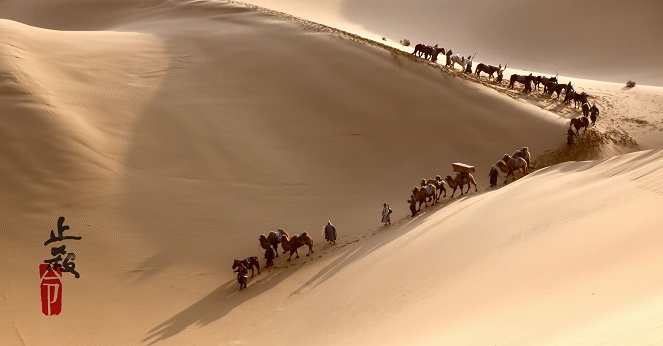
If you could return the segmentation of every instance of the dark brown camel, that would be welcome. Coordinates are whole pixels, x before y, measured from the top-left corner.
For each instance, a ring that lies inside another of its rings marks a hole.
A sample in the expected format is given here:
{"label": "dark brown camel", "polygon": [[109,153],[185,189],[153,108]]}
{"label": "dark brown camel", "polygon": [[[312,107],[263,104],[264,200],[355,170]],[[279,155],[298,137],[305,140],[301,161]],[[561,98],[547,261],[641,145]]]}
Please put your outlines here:
{"label": "dark brown camel", "polygon": [[[277,232],[270,232],[266,237],[263,233],[259,237],[260,246],[264,249],[271,247],[273,247],[276,257],[278,257],[278,244],[280,244],[283,236],[288,236],[288,233],[283,229],[277,229]],[[284,253],[287,251],[284,247]],[[276,233],[279,232],[280,236]]]}

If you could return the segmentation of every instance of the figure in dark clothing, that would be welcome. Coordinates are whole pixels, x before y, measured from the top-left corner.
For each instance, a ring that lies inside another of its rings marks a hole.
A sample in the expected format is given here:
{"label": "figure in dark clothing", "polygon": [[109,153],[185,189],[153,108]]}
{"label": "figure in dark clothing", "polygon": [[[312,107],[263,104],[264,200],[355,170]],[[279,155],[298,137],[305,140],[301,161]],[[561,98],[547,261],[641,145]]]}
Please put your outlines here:
{"label": "figure in dark clothing", "polygon": [[417,202],[414,196],[415,195],[411,195],[409,200],[407,202],[409,203],[411,212],[413,217],[416,215],[417,211],[416,206],[416,202]]}
{"label": "figure in dark clothing", "polygon": [[489,174],[490,180],[490,186],[492,187],[497,185],[498,170],[497,169],[495,166],[492,166]]}
{"label": "figure in dark clothing", "polygon": [[575,143],[575,138],[577,135],[573,130],[570,126],[567,132],[567,145],[571,146],[572,145]]}
{"label": "figure in dark clothing", "polygon": [[333,226],[329,220],[326,226],[325,224],[323,231],[326,240],[333,245],[335,245],[335,243],[337,236],[336,229],[334,225]]}
{"label": "figure in dark clothing", "polygon": [[273,266],[273,260],[275,257],[275,253],[272,247],[268,247],[265,251],[266,265],[266,267]]}

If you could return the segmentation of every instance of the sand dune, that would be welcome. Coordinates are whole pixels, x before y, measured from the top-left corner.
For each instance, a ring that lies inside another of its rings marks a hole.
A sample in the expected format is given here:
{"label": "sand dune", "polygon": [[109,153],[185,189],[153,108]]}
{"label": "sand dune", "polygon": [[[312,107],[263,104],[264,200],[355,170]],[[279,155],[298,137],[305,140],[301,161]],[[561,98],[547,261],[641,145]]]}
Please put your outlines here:
{"label": "sand dune", "polygon": [[500,64],[551,74],[557,73],[582,78],[621,83],[632,80],[645,85],[663,86],[663,69],[658,62],[663,59],[663,47],[654,44],[663,33],[663,25],[660,19],[663,5],[655,0],[641,0],[629,2],[613,1],[560,1],[550,2],[510,1],[497,4],[493,1],[420,1],[410,2],[398,0],[339,0],[308,6],[294,0],[253,0],[247,2],[376,38],[384,37],[393,42],[408,38],[413,43],[437,44],[465,55],[477,53],[477,61],[496,65]]}
{"label": "sand dune", "polygon": [[[604,161],[565,164],[546,169],[499,190],[488,190],[487,169],[503,154],[528,144],[536,158],[561,152],[558,161],[571,157],[563,142],[570,111],[551,108],[498,87],[489,88],[456,74],[344,33],[237,4],[200,1],[33,1],[0,2],[0,110],[7,121],[0,133],[1,219],[1,276],[9,279],[0,288],[0,338],[10,344],[216,344],[220,343],[375,344],[487,342],[529,340],[554,343],[581,337],[604,341],[605,329],[631,315],[633,328],[655,328],[656,307],[656,278],[653,225],[660,220],[649,211],[660,203],[660,151],[641,152]],[[51,255],[43,243],[61,215],[82,240],[66,246],[75,253],[80,279],[64,276],[64,314],[47,318],[40,313],[37,265]],[[281,258],[240,293],[230,268],[232,259],[261,254],[256,237],[280,227],[295,233],[309,231],[316,241],[316,254],[287,263]],[[450,174],[455,160],[476,165],[480,191],[464,198],[449,200],[411,220],[405,201],[419,178]],[[575,307],[556,303],[575,299],[591,287],[585,271],[602,283],[632,278],[640,281],[620,291],[616,286],[603,285],[605,297],[576,311],[583,324],[550,317],[544,324],[528,318],[556,306],[560,317]],[[337,225],[341,237],[336,248],[325,245],[319,232],[328,219]],[[658,109],[659,88],[633,90],[655,104],[642,107],[649,122]],[[620,110],[627,99],[602,87],[596,91],[604,104]],[[378,222],[382,202],[394,205],[393,225],[385,230]],[[597,257],[587,260],[585,247],[605,232],[614,237],[592,248]],[[526,321],[528,331],[501,320],[506,303],[513,307],[511,321]],[[631,225],[618,217],[621,209],[640,217]],[[534,276],[540,263],[553,274],[544,280]],[[659,128],[644,127],[639,138],[654,137]],[[626,340],[635,334],[625,328],[611,340]],[[576,241],[566,258],[552,253]],[[475,288],[475,282],[496,286],[490,293]],[[510,229],[508,220],[522,216],[522,225]],[[447,306],[457,315],[438,315]],[[626,271],[628,263],[640,267],[638,272]],[[469,300],[476,304],[468,309],[458,303]],[[576,263],[577,273],[561,270]],[[641,337],[657,337],[654,329]],[[518,268],[522,256],[531,260]],[[423,315],[428,322],[414,325]],[[552,209],[566,216],[558,220]],[[605,119],[624,120],[613,114]]]}

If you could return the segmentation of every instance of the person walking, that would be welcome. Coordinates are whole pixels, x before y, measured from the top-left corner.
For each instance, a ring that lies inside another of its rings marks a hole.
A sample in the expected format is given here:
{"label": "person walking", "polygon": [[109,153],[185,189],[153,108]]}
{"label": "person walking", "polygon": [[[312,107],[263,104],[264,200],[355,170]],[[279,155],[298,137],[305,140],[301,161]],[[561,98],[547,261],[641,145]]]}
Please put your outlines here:
{"label": "person walking", "polygon": [[575,142],[575,137],[577,137],[577,135],[571,127],[569,127],[569,129],[567,131],[567,145],[570,146],[574,144]]}
{"label": "person walking", "polygon": [[489,175],[490,181],[490,186],[492,187],[497,185],[497,181],[498,173],[497,167],[493,165],[491,168]]}
{"label": "person walking", "polygon": [[382,222],[383,222],[385,226],[390,225],[390,215],[393,211],[387,203],[384,203],[382,213]]}
{"label": "person walking", "polygon": [[324,225],[323,231],[325,238],[331,245],[335,245],[337,234],[335,226],[329,221],[328,222],[325,226]]}
{"label": "person walking", "polygon": [[410,198],[407,202],[409,203],[410,209],[413,217],[416,215],[417,211],[416,206],[416,202],[417,202],[413,194],[411,194]]}
{"label": "person walking", "polygon": [[275,257],[275,253],[272,247],[270,246],[266,249],[265,253],[266,263],[266,267],[274,266],[273,265],[273,261]]}

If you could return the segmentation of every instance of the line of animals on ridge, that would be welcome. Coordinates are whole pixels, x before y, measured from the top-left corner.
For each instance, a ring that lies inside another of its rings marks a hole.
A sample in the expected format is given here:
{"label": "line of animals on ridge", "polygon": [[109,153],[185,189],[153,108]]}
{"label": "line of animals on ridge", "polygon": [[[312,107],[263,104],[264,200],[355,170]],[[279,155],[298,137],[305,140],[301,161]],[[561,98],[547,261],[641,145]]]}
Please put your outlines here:
{"label": "line of animals on ridge", "polygon": [[[514,84],[517,82],[524,85],[524,92],[532,92],[532,83],[538,92],[542,84],[544,88],[544,92],[551,96],[555,92],[557,100],[563,90],[565,93],[564,103],[569,104],[573,100],[575,108],[581,107],[583,117],[571,119],[567,135],[567,144],[571,145],[575,143],[575,137],[579,137],[581,127],[586,131],[590,124],[594,125],[600,112],[595,103],[590,106],[588,101],[589,96],[586,92],[578,93],[576,92],[570,82],[567,84],[559,84],[557,77],[533,76],[531,72],[528,76],[512,74],[509,81],[509,88],[514,89]],[[472,73],[472,67],[474,56],[464,57],[458,54],[454,54],[451,49],[447,51],[442,47],[417,44],[412,54],[437,63],[438,54],[442,54],[446,56],[445,66],[453,69],[456,64],[460,65],[465,73]],[[475,74],[479,80],[481,72],[488,74],[488,81],[495,78],[496,83],[501,84],[503,78],[503,74],[508,64],[503,69],[501,65],[495,66],[481,63],[476,66]],[[498,77],[492,77],[496,72]]]}
{"label": "line of animals on ridge", "polygon": [[[299,258],[298,248],[307,245],[309,249],[308,256],[313,252],[313,239],[309,236],[307,232],[290,236],[286,230],[280,228],[275,231],[269,232],[269,235],[260,234],[258,239],[261,247],[265,249],[266,267],[273,266],[273,259],[278,256],[278,245],[281,244],[284,253],[290,252],[290,256],[287,261],[291,261],[293,254],[296,254],[296,258]],[[247,287],[248,277],[248,271],[251,270],[251,278],[254,277],[254,269],[260,274],[260,264],[257,256],[252,256],[242,260],[234,259],[232,268],[237,274],[237,280],[240,285],[240,290]],[[335,243],[335,239],[332,241]]]}
{"label": "line of animals on ridge", "polygon": [[[572,119],[568,133],[567,143],[572,144],[573,138],[579,134],[579,129],[584,127],[585,131],[589,125],[588,115],[591,111],[591,119],[593,125],[600,110],[594,105],[589,108],[588,95],[584,92],[579,94],[574,91],[571,83],[558,85],[556,77],[524,76],[513,74],[510,79],[509,87],[513,89],[515,82],[525,84],[524,92],[532,92],[532,82],[539,91],[539,84],[544,84],[544,91],[550,95],[555,91],[558,99],[562,89],[567,93],[563,102],[570,104],[570,100],[574,100],[576,108],[581,104],[584,117]],[[423,203],[428,208],[428,201],[435,205],[442,196],[446,197],[446,185],[453,189],[451,198],[459,187],[462,196],[464,186],[467,185],[466,194],[473,184],[478,192],[476,181],[471,173],[458,172],[454,178],[448,175],[443,180],[439,174],[433,179],[421,179],[420,186],[415,186],[408,201],[413,217],[419,212]],[[258,238],[261,246],[265,250],[266,267],[273,265],[273,259],[278,256],[278,244],[282,245],[283,253],[290,252],[290,256],[287,261],[291,261],[293,253],[299,258],[298,248],[305,245],[309,247],[308,257],[313,251],[313,239],[305,232],[291,236],[283,229],[279,229],[266,235],[262,234]],[[489,174],[491,187],[496,185],[498,169],[506,174],[505,185],[510,175],[515,182],[515,171],[522,172],[523,177],[527,173],[530,162],[530,153],[528,147],[523,147],[511,155],[505,154],[491,169]],[[445,49],[421,44],[416,44],[413,54],[435,62],[439,53],[446,55],[446,66],[453,68],[454,63],[461,65],[466,73],[471,73],[472,63],[474,56],[463,57]],[[256,269],[260,275],[260,266],[258,257],[252,256],[242,260],[234,260],[232,269],[237,273],[237,279],[240,285],[240,289],[247,287],[248,272],[250,269],[252,278]],[[501,83],[506,67],[487,65],[482,63],[477,66],[475,73],[479,79],[481,71],[489,75],[489,81],[494,78],[493,74],[497,73],[496,83]],[[572,131],[572,126],[576,128],[576,133]]]}
{"label": "line of animals on ridge", "polygon": [[[439,174],[433,179],[421,179],[420,186],[415,186],[408,201],[413,218],[420,211],[422,203],[428,208],[428,201],[435,205],[440,198],[447,196],[446,186],[453,189],[451,199],[459,187],[461,195],[468,193],[472,184],[477,192],[478,190],[476,182],[472,174],[464,172],[458,172],[454,178],[448,175],[443,180]],[[298,248],[306,245],[309,249],[307,256],[314,252],[313,247],[313,239],[305,232],[291,236],[285,229],[280,228],[275,231],[269,232],[268,235],[260,234],[258,240],[260,245],[265,251],[266,267],[273,266],[273,259],[278,256],[278,245],[281,244],[284,253],[291,252],[287,261],[291,261],[293,254],[299,259]],[[489,175],[491,188],[497,184],[498,169],[506,174],[505,185],[510,175],[515,182],[515,171],[521,171],[523,176],[527,174],[531,155],[528,147],[524,147],[515,151],[513,155],[506,154],[492,167]],[[260,275],[260,264],[257,256],[252,256],[241,260],[234,259],[232,268],[237,274],[237,280],[240,286],[240,290],[247,287],[249,269],[253,278],[256,269]],[[330,243],[335,243],[335,228],[333,238],[328,238],[325,230],[325,236]],[[464,185],[467,185],[467,190],[463,192]]]}
{"label": "line of animals on ridge", "polygon": [[[454,178],[448,175],[443,180],[439,174],[433,179],[421,179],[420,186],[415,186],[408,201],[413,217],[420,211],[422,203],[428,208],[428,202],[432,202],[431,206],[436,204],[442,196],[447,197],[446,187],[453,189],[451,199],[459,187],[461,195],[468,193],[472,184],[475,188],[475,192],[479,190],[472,173],[458,172]],[[313,252],[313,239],[305,232],[291,236],[284,229],[280,228],[267,234],[260,234],[258,238],[261,248],[265,249],[266,267],[272,266],[274,257],[278,257],[278,245],[281,244],[284,253],[290,252],[290,257],[286,260],[290,262],[294,253],[299,258],[298,248],[307,245],[309,249],[308,256]],[[527,146],[515,151],[513,155],[505,154],[490,171],[491,187],[495,186],[498,173],[497,168],[506,174],[505,185],[510,174],[515,182],[515,171],[522,170],[523,175],[527,174],[531,154]],[[232,268],[237,274],[237,280],[240,286],[240,290],[247,287],[248,277],[248,271],[251,270],[251,278],[254,277],[255,269],[260,275],[260,264],[257,256],[252,256],[242,260],[234,259]],[[332,239],[326,237],[328,241],[335,243],[335,231]],[[467,185],[467,191],[463,192],[464,185]],[[418,208],[415,207],[418,201]]]}
{"label": "line of animals on ridge", "polygon": [[[411,216],[414,217],[421,209],[422,203],[428,208],[428,202],[431,202],[431,206],[437,203],[441,197],[446,197],[447,194],[446,187],[453,189],[451,199],[454,195],[457,188],[460,187],[460,194],[468,193],[473,184],[475,188],[475,192],[478,191],[476,182],[473,175],[467,172],[457,172],[454,178],[448,175],[443,179],[439,174],[434,178],[420,180],[420,185],[413,188],[408,202],[410,206]],[[497,177],[500,171],[506,174],[504,184],[506,184],[510,175],[515,182],[515,172],[521,172],[523,176],[527,174],[530,166],[531,153],[527,146],[515,151],[513,155],[505,154],[491,169],[489,175],[491,188],[497,185]],[[467,190],[463,192],[464,185],[467,185]]]}

